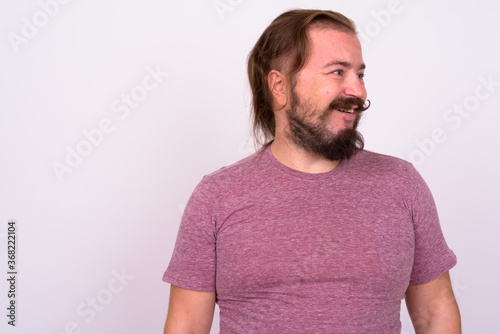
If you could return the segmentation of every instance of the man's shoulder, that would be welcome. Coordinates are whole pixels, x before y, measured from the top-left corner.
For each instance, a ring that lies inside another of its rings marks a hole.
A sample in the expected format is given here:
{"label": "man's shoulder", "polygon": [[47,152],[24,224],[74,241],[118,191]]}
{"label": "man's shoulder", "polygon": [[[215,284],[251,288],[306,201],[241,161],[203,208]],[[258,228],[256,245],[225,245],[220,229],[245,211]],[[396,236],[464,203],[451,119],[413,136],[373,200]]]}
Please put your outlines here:
{"label": "man's shoulder", "polygon": [[411,163],[403,159],[398,157],[380,153],[364,149],[354,156],[357,158],[371,163],[383,163],[390,164],[407,165],[411,165]]}
{"label": "man's shoulder", "polygon": [[345,169],[345,174],[348,180],[353,184],[359,184],[367,187],[373,190],[381,191],[385,193],[400,194],[403,198],[407,198],[407,194],[413,192],[417,183],[421,180],[420,175],[414,166],[409,162],[397,157],[365,150],[359,152],[353,157],[349,161]]}
{"label": "man's shoulder", "polygon": [[391,173],[389,174],[398,173],[413,173],[415,170],[414,166],[409,162],[403,159],[397,157],[366,150],[362,150],[353,157],[350,162],[351,167],[371,173]]}
{"label": "man's shoulder", "polygon": [[238,161],[223,167],[204,176],[203,181],[211,183],[221,183],[241,181],[249,179],[254,176],[262,170],[262,164],[265,159],[265,149],[260,149],[252,154]]}

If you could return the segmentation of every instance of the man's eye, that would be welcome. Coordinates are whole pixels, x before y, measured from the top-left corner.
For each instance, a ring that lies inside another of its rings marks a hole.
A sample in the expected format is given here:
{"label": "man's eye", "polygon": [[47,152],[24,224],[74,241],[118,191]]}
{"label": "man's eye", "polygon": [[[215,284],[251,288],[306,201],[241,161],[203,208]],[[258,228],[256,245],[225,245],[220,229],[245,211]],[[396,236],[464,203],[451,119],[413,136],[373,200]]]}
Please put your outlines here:
{"label": "man's eye", "polygon": [[358,78],[361,79],[362,79],[366,76],[365,75],[364,73],[360,73],[359,75],[358,73]]}
{"label": "man's eye", "polygon": [[336,70],[332,72],[332,74],[341,75],[343,75],[343,70]]}

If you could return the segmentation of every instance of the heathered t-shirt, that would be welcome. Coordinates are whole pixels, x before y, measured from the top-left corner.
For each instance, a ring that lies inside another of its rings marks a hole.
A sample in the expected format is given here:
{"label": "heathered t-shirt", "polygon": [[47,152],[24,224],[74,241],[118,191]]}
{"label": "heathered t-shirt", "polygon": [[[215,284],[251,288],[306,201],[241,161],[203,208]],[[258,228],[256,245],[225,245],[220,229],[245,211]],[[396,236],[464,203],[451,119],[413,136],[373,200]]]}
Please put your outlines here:
{"label": "heathered t-shirt", "polygon": [[171,261],[163,277],[164,281],[183,288],[198,291],[216,291],[216,301],[220,309],[220,333],[343,333],[401,333],[400,305],[408,285],[424,284],[438,277],[456,264],[456,258],[445,242],[432,196],[424,181],[411,164],[399,159],[363,150],[348,160],[344,160],[330,172],[318,174],[305,173],[288,168],[275,159],[270,150],[266,148],[232,165],[205,176],[195,189],[184,212]]}

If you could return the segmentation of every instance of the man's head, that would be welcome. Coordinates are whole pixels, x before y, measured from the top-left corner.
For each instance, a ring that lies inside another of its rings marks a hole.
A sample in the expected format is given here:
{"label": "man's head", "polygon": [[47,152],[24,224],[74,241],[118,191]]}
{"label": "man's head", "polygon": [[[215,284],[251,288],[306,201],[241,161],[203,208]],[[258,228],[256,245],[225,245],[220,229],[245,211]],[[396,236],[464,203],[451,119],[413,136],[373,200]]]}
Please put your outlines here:
{"label": "man's head", "polygon": [[[357,38],[354,24],[347,18],[341,14],[329,11],[311,10],[293,10],[280,15],[264,32],[250,54],[248,61],[248,73],[253,96],[254,130],[257,139],[263,137],[266,144],[275,139],[277,123],[286,123],[288,127],[285,131],[288,138],[296,144],[333,160],[337,160],[339,153],[332,152],[332,146],[334,151],[351,147],[348,151],[364,147],[361,135],[355,131],[366,96],[362,77],[364,69],[360,44]],[[353,152],[347,154],[341,153],[339,158],[348,158]],[[355,108],[355,113],[340,112]]]}

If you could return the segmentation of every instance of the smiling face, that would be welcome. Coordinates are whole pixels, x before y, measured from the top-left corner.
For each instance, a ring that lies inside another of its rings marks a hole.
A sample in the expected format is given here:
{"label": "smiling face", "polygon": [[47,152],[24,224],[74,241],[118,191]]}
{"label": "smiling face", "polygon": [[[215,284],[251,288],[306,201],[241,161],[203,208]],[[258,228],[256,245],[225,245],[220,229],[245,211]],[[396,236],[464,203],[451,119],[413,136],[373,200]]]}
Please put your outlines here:
{"label": "smiling face", "polygon": [[361,46],[356,35],[326,28],[311,28],[308,33],[310,44],[310,53],[305,65],[296,75],[296,83],[291,92],[290,107],[287,111],[288,128],[287,135],[290,140],[301,147],[321,155],[330,160],[336,160],[351,157],[363,144],[362,137],[356,130],[367,95],[363,79],[365,66],[362,57]]}

